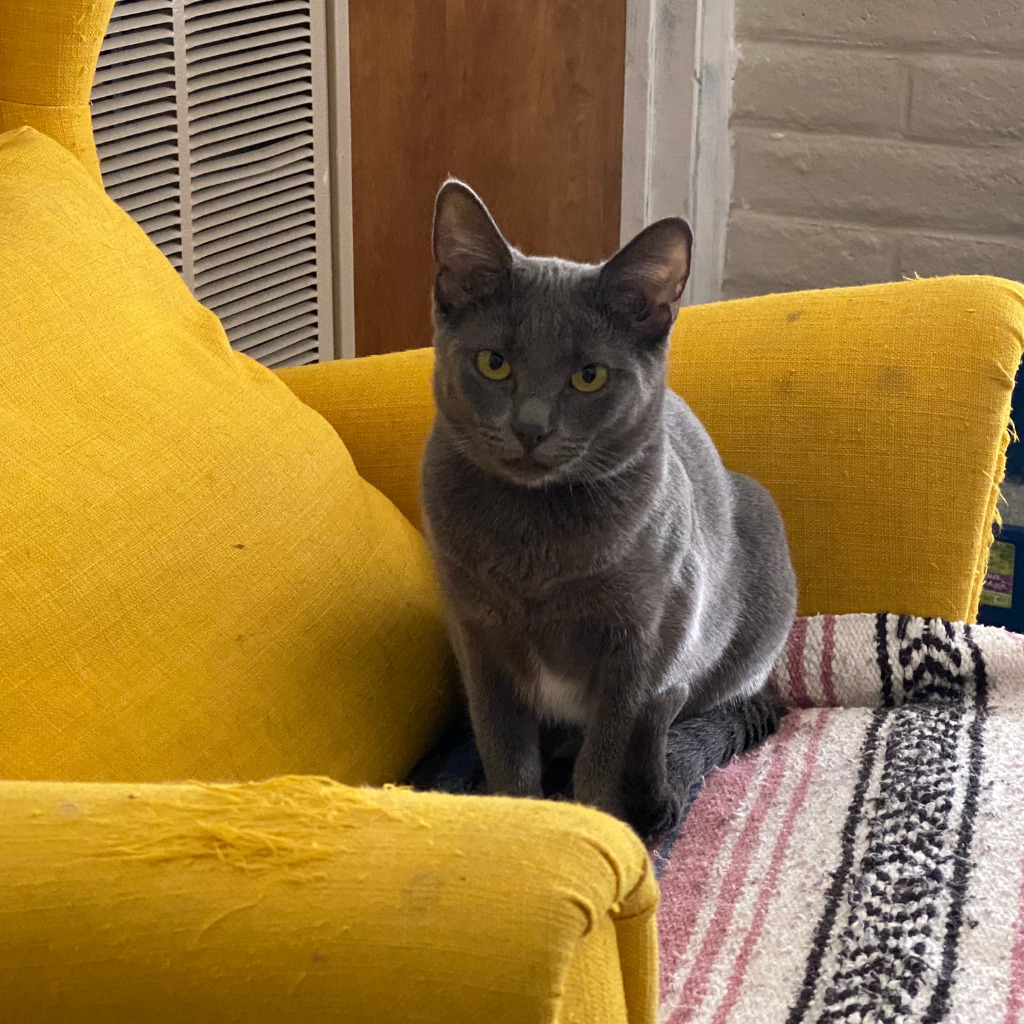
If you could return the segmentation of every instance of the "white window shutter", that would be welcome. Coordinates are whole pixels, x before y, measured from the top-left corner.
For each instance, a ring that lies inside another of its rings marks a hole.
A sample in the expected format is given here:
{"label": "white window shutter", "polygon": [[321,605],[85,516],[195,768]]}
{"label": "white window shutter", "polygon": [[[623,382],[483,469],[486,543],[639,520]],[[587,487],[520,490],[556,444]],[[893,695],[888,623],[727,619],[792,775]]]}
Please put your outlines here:
{"label": "white window shutter", "polygon": [[93,123],[105,186],[112,197],[133,216],[184,277],[196,296],[220,317],[233,346],[273,368],[333,358],[329,161],[326,78],[326,33],[323,0],[117,0],[102,51],[93,90]]}

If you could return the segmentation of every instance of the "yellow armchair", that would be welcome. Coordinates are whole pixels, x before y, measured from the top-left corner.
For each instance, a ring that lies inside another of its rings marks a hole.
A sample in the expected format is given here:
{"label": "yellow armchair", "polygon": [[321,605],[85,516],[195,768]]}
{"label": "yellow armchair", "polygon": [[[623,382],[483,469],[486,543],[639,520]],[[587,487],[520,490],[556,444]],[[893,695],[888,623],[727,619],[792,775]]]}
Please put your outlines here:
{"label": "yellow armchair", "polygon": [[[164,260],[100,191],[87,114],[88,82],[112,0],[10,0],[0,12],[0,448],[0,777],[0,889],[0,1020],[102,1022],[584,1022],[651,1024],[657,1002],[656,887],[644,849],[621,823],[578,806],[354,787],[400,780],[441,729],[454,693],[439,601],[417,522],[417,462],[431,417],[429,350],[270,373],[231,351],[215,319],[193,302]],[[761,477],[783,507],[800,577],[802,611],[884,610],[969,619],[975,612],[1002,468],[1010,392],[1024,332],[1024,288],[994,279],[962,278],[748,300],[683,311],[675,327],[670,381],[706,420],[728,464]]]}
{"label": "yellow armchair", "polygon": [[628,831],[600,813],[569,805],[413,793],[401,789],[359,790],[306,776],[238,786],[39,783],[0,783],[0,1020],[113,1024],[221,1024],[225,1021],[312,1024],[319,1021],[352,1024],[471,1022],[651,1022],[657,997],[655,918],[658,891],[645,853]]}

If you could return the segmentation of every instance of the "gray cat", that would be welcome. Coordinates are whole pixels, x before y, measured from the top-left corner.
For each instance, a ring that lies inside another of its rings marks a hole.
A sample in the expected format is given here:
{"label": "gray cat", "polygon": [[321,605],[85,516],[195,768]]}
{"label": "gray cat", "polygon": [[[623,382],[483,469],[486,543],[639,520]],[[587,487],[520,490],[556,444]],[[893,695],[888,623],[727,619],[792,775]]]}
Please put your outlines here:
{"label": "gray cat", "polygon": [[449,610],[450,628],[489,791],[520,796],[541,796],[541,730],[546,723],[570,727],[580,736],[572,783],[574,798],[623,818],[650,844],[674,828],[687,795],[704,773],[774,730],[780,713],[763,689],[795,614],[796,585],[782,520],[768,492],[751,478],[725,470],[712,441],[687,405],[665,386],[668,331],[690,267],[691,231],[682,219],[659,220],[599,267],[524,255],[508,246],[483,203],[466,185],[449,179],[437,196],[433,234],[436,418],[423,463],[422,492],[426,526]]}

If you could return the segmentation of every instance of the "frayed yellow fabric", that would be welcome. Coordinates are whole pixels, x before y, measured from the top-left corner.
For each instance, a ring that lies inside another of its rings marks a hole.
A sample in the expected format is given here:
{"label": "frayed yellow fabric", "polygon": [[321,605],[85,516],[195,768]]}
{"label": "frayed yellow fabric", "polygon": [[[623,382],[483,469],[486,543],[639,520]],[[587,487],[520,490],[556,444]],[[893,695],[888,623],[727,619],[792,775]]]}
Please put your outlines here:
{"label": "frayed yellow fabric", "polygon": [[32,127],[54,139],[80,159],[94,179],[100,182],[100,170],[94,144],[89,108],[90,95],[96,61],[115,0],[5,0],[0,7],[0,133],[23,126]]}
{"label": "frayed yellow fabric", "polygon": [[250,779],[291,772],[325,774],[356,784],[401,779],[441,729],[455,689],[441,603],[425,541],[389,502],[358,476],[338,435],[258,363],[232,351],[216,318],[196,302],[163,256],[62,147],[27,127],[0,137],[0,481],[0,777],[154,781],[171,778]]}
{"label": "frayed yellow fabric", "polygon": [[1002,524],[1002,517],[999,505],[1001,498],[1001,484],[1005,476],[1006,460],[1008,448],[1015,431],[1011,423],[1008,429],[1003,432],[1000,445],[996,454],[995,463],[990,477],[991,489],[986,513],[990,524],[989,529],[983,532],[979,540],[976,566],[970,598],[969,610],[966,620],[972,622],[976,619],[988,566],[990,547],[995,535],[995,529]]}
{"label": "frayed yellow fabric", "polygon": [[144,835],[133,841],[112,846],[111,853],[116,859],[167,863],[212,859],[247,872],[282,872],[327,859],[341,851],[354,853],[359,841],[350,832],[381,816],[416,827],[418,820],[381,806],[372,791],[347,788],[325,777],[293,776],[246,784],[209,784],[191,781],[163,805],[155,798],[148,802],[154,818]]}
{"label": "frayed yellow fabric", "polygon": [[[729,468],[753,475],[770,489],[782,509],[798,578],[800,615],[883,610],[972,621],[976,615],[1004,468],[1011,391],[1024,340],[1024,286],[991,277],[955,277],[762,297],[683,309],[673,328],[668,380],[706,424]],[[412,521],[418,522],[417,463],[434,410],[429,390],[432,352],[420,350],[283,371],[280,378],[305,402],[322,413],[343,438],[360,472],[391,498]]]}
{"label": "frayed yellow fabric", "polygon": [[286,778],[245,786],[0,783],[0,960],[6,967],[0,991],[0,1020],[217,1024],[225,1020],[285,1024],[482,1021],[515,1024],[549,1021],[613,1024],[654,1024],[658,977],[654,918],[658,893],[645,850],[626,826],[595,811],[563,803],[352,789],[321,779]]}

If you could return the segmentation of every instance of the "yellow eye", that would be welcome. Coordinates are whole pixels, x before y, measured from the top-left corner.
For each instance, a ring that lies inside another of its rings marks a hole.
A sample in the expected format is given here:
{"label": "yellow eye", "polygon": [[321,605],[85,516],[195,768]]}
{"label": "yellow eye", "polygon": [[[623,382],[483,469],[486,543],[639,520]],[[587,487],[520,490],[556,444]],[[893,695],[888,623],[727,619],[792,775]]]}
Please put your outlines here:
{"label": "yellow eye", "polygon": [[511,373],[511,366],[500,353],[489,350],[481,350],[476,356],[476,365],[480,373],[490,380],[499,381],[506,379]]}
{"label": "yellow eye", "polygon": [[604,386],[608,378],[608,371],[603,365],[589,364],[572,375],[571,380],[572,386],[579,391],[587,393],[596,392]]}

